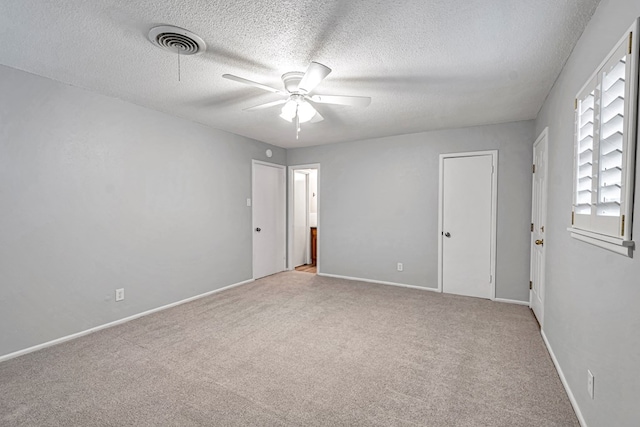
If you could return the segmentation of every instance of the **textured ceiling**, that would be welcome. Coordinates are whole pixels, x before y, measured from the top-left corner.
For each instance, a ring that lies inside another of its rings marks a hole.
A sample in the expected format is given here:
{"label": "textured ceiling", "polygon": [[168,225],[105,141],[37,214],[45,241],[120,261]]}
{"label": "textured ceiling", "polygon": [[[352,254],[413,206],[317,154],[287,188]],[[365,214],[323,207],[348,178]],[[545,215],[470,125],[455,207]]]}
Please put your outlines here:
{"label": "textured ceiling", "polygon": [[[217,128],[284,147],[306,146],[438,129],[523,120],[534,118],[582,31],[598,4],[598,0],[351,0],[347,1],[299,0],[116,0],[84,1],[0,0],[0,63],[6,65],[182,117]],[[334,70],[318,87],[314,93],[373,97],[371,105],[362,109],[340,106],[317,105],[325,121],[304,126],[297,142],[293,125],[279,118],[279,107],[246,113],[241,109],[279,99],[278,95],[221,78],[225,72],[281,88],[280,75],[288,71],[304,71],[311,60],[327,65]],[[163,24],[181,26],[201,36],[209,46],[205,54],[181,58],[181,79],[178,83],[177,55],[157,48],[146,39],[150,27]]]}

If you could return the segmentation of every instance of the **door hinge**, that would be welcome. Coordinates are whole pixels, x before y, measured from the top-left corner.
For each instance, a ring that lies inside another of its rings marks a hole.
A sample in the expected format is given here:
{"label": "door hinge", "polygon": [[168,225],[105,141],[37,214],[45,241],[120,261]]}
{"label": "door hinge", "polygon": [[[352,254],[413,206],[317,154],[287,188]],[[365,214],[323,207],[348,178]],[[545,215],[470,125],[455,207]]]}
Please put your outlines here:
{"label": "door hinge", "polygon": [[494,276],[490,275],[490,279],[489,283],[492,283],[493,279],[493,277]]}
{"label": "door hinge", "polygon": [[577,110],[578,108],[578,101],[576,97],[574,104],[574,110]]}
{"label": "door hinge", "polygon": [[532,281],[530,281],[529,284],[529,289],[532,290]]}
{"label": "door hinge", "polygon": [[574,225],[575,216],[575,212],[572,211],[571,222],[572,225]]}
{"label": "door hinge", "polygon": [[621,236],[624,236],[625,228],[625,216],[623,213],[621,220]]}
{"label": "door hinge", "polygon": [[535,168],[536,170],[535,165],[534,163],[532,166],[532,173],[536,174],[535,173]]}
{"label": "door hinge", "polygon": [[632,52],[632,38],[633,34],[632,31],[629,35],[629,40],[628,53],[631,54]]}
{"label": "door hinge", "polygon": [[534,230],[534,225],[535,224],[531,223],[531,232],[535,231]]}

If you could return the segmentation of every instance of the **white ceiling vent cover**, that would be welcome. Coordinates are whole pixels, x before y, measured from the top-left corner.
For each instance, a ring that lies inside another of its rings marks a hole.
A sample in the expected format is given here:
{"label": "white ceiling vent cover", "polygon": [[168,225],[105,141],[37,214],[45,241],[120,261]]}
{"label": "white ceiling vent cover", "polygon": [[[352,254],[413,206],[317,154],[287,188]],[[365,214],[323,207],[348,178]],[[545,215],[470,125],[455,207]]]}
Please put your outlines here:
{"label": "white ceiling vent cover", "polygon": [[179,27],[163,25],[152,28],[148,35],[149,40],[156,46],[169,51],[183,55],[192,55],[201,53],[206,50],[206,45],[203,39],[197,35],[189,31]]}

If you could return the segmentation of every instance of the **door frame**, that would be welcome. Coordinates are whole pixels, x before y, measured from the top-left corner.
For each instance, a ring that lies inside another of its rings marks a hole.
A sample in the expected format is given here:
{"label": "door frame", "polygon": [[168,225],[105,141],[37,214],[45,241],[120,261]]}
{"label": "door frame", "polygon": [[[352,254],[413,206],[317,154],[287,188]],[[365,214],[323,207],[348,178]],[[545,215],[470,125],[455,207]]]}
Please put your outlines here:
{"label": "door frame", "polygon": [[286,271],[287,246],[286,225],[286,200],[286,166],[278,164],[252,159],[251,174],[251,218],[252,228],[251,226],[252,244],[252,277],[255,281],[254,265],[255,261],[254,257],[255,237],[255,206],[254,202],[255,198],[255,165],[261,165],[276,168],[285,171],[284,193],[285,195],[281,201],[282,205],[283,218],[279,219],[285,224],[283,228],[285,234],[284,239],[284,246],[285,260],[283,260],[283,268],[281,271]]}
{"label": "door frame", "polygon": [[[287,193],[287,206],[288,204],[287,214],[287,270],[294,270],[293,261],[293,193],[294,171],[302,169],[315,169],[317,172],[317,222],[316,226],[318,234],[320,234],[321,218],[320,211],[321,195],[320,173],[321,175],[320,163],[314,163],[312,164],[305,164],[288,166]],[[321,257],[317,256],[316,269],[318,275],[321,271]],[[320,241],[318,238],[317,243],[317,253],[320,254]]]}
{"label": "door frame", "polygon": [[491,230],[490,235],[491,239],[490,258],[490,269],[491,281],[490,300],[496,300],[496,289],[495,285],[496,273],[497,210],[497,186],[498,164],[498,150],[487,150],[485,151],[464,152],[440,154],[439,159],[439,180],[438,203],[438,284],[437,291],[443,293],[443,203],[444,187],[444,160],[448,158],[473,157],[490,155],[492,158],[492,197],[491,204],[492,208],[491,217]]}
{"label": "door frame", "polygon": [[[546,146],[544,152],[544,181],[542,191],[542,200],[541,204],[542,216],[544,219],[544,225],[546,228],[548,196],[548,151],[549,147],[548,140],[549,128],[545,127],[533,144],[532,151],[535,160],[535,149],[538,144],[543,142]],[[543,297],[546,295],[545,291],[546,275],[546,249],[543,244],[541,258],[541,274],[538,278],[538,287],[543,290]],[[530,280],[533,280],[533,252],[534,240],[532,231],[530,242]],[[537,315],[534,314],[542,330],[544,322],[544,312],[545,302],[543,298],[541,303],[542,305],[542,319],[538,319]],[[535,194],[534,190],[535,184],[535,177],[532,177],[532,218],[533,216],[533,205]],[[529,307],[533,312],[533,289],[530,289],[529,300]]]}

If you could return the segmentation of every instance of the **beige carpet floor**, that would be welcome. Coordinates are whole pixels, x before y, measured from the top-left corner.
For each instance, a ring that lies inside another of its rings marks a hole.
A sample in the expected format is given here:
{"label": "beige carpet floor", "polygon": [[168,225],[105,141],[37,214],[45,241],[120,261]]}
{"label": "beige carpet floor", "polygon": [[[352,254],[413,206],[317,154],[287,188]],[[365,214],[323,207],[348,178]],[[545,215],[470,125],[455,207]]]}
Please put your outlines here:
{"label": "beige carpet floor", "polygon": [[34,353],[0,363],[0,425],[5,426],[359,426],[579,426],[529,308],[484,300],[324,277],[293,271],[276,275]]}

